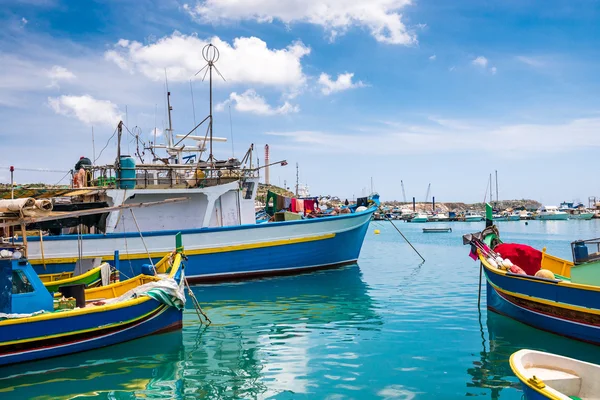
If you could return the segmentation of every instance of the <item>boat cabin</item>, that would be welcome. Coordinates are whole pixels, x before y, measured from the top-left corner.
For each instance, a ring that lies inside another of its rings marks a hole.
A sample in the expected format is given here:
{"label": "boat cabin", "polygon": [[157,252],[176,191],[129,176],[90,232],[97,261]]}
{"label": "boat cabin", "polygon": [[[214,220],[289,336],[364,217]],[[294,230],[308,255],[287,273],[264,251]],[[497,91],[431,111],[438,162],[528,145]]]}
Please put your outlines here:
{"label": "boat cabin", "polygon": [[4,314],[29,314],[40,311],[53,311],[53,296],[45,287],[26,258],[23,258],[18,250],[13,251],[5,249],[0,251],[0,320]]}

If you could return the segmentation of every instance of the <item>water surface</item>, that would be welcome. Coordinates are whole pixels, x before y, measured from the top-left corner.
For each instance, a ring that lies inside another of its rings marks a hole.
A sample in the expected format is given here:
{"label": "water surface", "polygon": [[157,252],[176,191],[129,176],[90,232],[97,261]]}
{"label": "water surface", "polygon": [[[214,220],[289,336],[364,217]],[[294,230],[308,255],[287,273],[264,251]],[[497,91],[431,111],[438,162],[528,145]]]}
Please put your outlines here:
{"label": "water surface", "polygon": [[[395,223],[427,260],[424,264],[388,222],[373,222],[369,230],[358,265],[318,273],[229,284],[196,286],[193,291],[214,323],[208,327],[200,325],[190,302],[184,314],[184,331],[150,337],[104,349],[0,369],[0,399],[88,399],[196,399],[201,398],[246,399],[451,399],[467,397],[486,399],[521,399],[522,392],[508,365],[509,354],[521,348],[542,349],[600,364],[600,352],[598,348],[534,329],[477,307],[479,266],[467,256],[469,249],[461,243],[462,234],[482,229],[484,223],[415,224]],[[503,240],[526,243],[570,259],[570,242],[576,239],[597,237],[600,220],[586,221],[498,222]],[[423,226],[452,226],[453,233],[421,233]],[[483,287],[481,303],[485,306],[485,291]]]}

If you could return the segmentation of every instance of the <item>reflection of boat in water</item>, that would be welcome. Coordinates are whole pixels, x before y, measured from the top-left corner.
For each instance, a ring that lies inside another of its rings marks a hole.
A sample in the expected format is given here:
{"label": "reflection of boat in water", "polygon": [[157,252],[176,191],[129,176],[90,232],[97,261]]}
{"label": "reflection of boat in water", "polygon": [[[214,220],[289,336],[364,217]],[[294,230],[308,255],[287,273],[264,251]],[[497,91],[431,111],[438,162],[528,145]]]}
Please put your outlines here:
{"label": "reflection of boat in water", "polygon": [[70,399],[79,396],[96,396],[103,394],[108,398],[120,398],[125,393],[132,393],[136,397],[155,397],[159,395],[172,398],[180,397],[183,376],[181,360],[185,358],[181,330],[160,335],[142,338],[132,342],[68,356],[44,360],[34,363],[20,364],[0,369],[0,398],[11,398],[20,399],[33,398],[41,400]]}
{"label": "reflection of boat in water", "polygon": [[[209,329],[212,335],[204,335],[198,348],[188,359],[188,365],[194,368],[194,380],[186,379],[186,393],[210,394],[211,398],[257,398],[274,396],[278,393],[287,392],[298,395],[310,392],[310,386],[317,381],[322,384],[322,369],[309,367],[322,356],[324,336],[340,334],[349,339],[353,337],[378,334],[382,322],[368,293],[368,286],[361,280],[361,272],[356,264],[340,269],[296,276],[215,286],[207,285],[191,288],[206,305],[204,309],[214,322]],[[342,352],[342,357],[352,352],[353,340],[339,341],[338,346],[329,350],[331,357]],[[358,374],[365,367],[360,364],[351,371]],[[214,332],[217,326],[219,330],[217,341]],[[222,374],[223,369],[229,371],[227,375]]]}

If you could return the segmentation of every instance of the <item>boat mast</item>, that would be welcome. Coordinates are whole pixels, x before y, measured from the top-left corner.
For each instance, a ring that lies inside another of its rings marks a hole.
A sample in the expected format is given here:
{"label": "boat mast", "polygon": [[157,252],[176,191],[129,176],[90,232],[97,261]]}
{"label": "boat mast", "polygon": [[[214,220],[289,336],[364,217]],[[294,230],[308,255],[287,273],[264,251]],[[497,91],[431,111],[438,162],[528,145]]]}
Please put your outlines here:
{"label": "boat mast", "polygon": [[212,72],[213,68],[224,81],[226,80],[216,67],[215,64],[218,60],[220,56],[218,49],[212,44],[207,44],[202,51],[202,55],[207,64],[195,74],[196,77],[202,70],[206,69],[206,70],[202,79],[203,82],[208,72],[209,78],[209,128],[208,126],[209,134],[209,157],[208,161],[210,162],[212,168],[214,168],[213,143],[213,102],[212,83],[213,85]]}
{"label": "boat mast", "polygon": [[296,197],[300,196],[299,195],[299,167],[297,162],[296,164]]}
{"label": "boat mast", "polygon": [[496,206],[497,206],[499,201],[498,188],[498,177],[497,170],[495,170],[496,192]]}

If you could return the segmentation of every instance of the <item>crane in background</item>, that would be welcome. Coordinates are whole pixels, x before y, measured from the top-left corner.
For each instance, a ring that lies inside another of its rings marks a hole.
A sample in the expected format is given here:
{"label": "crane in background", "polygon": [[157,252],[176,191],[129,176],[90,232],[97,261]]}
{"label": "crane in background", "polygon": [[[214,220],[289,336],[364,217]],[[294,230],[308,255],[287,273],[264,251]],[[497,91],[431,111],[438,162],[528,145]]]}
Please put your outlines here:
{"label": "crane in background", "polygon": [[401,179],[401,183],[403,198],[403,202],[406,203],[407,203],[406,195],[405,192],[405,188],[402,180]]}
{"label": "crane in background", "polygon": [[425,203],[428,203],[429,199],[431,184],[430,182],[428,185],[428,186],[425,199]]}

